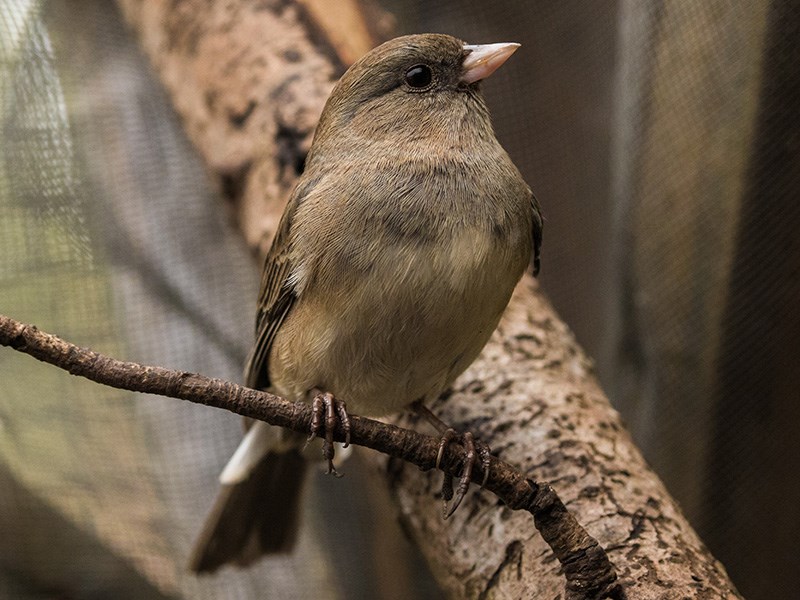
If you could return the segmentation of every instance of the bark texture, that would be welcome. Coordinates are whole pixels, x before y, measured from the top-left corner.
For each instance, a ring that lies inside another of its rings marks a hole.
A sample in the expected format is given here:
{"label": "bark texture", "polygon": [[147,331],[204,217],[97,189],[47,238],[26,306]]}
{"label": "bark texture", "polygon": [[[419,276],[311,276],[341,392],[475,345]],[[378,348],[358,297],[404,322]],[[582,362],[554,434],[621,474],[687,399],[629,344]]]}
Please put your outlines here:
{"label": "bark texture", "polygon": [[[491,445],[494,455],[519,467],[531,480],[549,482],[576,518],[606,550],[630,598],[739,598],[723,568],[708,552],[658,478],[646,464],[594,378],[592,364],[532,281],[524,278],[493,337],[476,363],[456,382],[453,395],[433,408],[445,421],[475,432]],[[456,597],[485,598],[555,598],[561,595],[560,569],[541,537],[523,524],[516,515],[482,492],[474,492],[448,522],[442,522],[434,497],[440,479],[389,460],[388,472],[407,528],[425,554],[438,581]]]}
{"label": "bark texture", "polygon": [[[531,280],[525,278],[518,288],[503,321],[479,360],[457,381],[453,395],[432,408],[454,427],[474,430],[500,458],[518,465],[531,479],[550,482],[575,516],[607,550],[631,598],[739,598],[721,565],[709,554],[653,472],[647,467],[593,376],[591,364]],[[352,27],[354,31],[376,31],[364,10],[339,11],[350,18],[335,25],[315,19],[309,2],[263,1],[212,3],[188,0],[175,6],[156,0],[119,0],[125,16],[138,32],[141,44],[168,90],[187,130],[231,205],[250,247],[263,255],[309,146],[315,123],[336,76],[352,57],[341,50],[335,28]],[[558,561],[533,527],[487,494],[472,493],[450,521],[442,522],[436,492],[440,479],[398,462],[377,456],[375,460],[388,475],[404,527],[421,547],[441,585],[453,597],[491,598],[524,597],[557,598],[565,592]]]}

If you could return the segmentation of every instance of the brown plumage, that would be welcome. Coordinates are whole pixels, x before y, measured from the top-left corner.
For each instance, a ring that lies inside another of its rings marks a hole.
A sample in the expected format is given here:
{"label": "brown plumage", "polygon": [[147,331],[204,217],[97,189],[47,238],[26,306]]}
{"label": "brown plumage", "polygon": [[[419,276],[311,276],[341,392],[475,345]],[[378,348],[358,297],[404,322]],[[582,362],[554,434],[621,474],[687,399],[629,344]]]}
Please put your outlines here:
{"label": "brown plumage", "polygon": [[[355,413],[376,416],[398,411],[417,400],[429,401],[439,396],[476,357],[496,326],[518,280],[533,256],[534,271],[538,271],[542,224],[538,204],[513,163],[496,140],[477,81],[492,72],[516,49],[516,45],[468,46],[449,35],[429,34],[399,37],[376,48],[352,66],[335,87],[322,114],[304,172],[286,208],[265,265],[256,320],[256,343],[247,368],[247,385],[268,389],[293,400],[305,399],[313,388],[331,392]],[[227,562],[245,563],[262,553],[287,549],[293,539],[302,470],[297,440],[263,424],[256,424],[222,477],[226,484],[195,552],[192,569],[208,572]]]}

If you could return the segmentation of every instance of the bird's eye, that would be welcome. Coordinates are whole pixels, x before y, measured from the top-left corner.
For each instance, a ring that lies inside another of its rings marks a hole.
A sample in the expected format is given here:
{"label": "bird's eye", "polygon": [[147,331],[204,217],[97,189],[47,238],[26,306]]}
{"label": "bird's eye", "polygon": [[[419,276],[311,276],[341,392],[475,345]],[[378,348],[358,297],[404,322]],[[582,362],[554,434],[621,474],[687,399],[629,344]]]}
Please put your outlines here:
{"label": "bird's eye", "polygon": [[415,65],[408,69],[405,74],[405,81],[407,85],[414,89],[420,90],[426,88],[431,84],[433,77],[431,69],[426,65]]}

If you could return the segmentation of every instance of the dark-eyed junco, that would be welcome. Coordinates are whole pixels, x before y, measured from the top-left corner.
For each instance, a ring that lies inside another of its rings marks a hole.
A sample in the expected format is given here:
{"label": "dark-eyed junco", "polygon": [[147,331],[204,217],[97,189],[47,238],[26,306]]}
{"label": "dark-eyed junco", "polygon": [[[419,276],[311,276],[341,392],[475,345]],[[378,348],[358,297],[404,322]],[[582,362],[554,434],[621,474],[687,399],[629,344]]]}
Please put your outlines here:
{"label": "dark-eyed junco", "polygon": [[[469,45],[448,35],[426,34],[401,37],[380,45],[354,64],[335,86],[320,119],[305,169],[288,203],[266,260],[258,303],[255,346],[248,365],[246,383],[295,400],[315,398],[319,418],[346,417],[343,400],[354,414],[380,416],[437,398],[478,355],[497,324],[522,273],[533,257],[534,272],[538,271],[542,223],[536,199],[495,137],[478,82],[492,73],[519,47],[516,43]],[[221,476],[223,488],[194,552],[191,569],[210,572],[226,562],[245,564],[266,553],[290,550],[295,537],[299,494],[306,464],[300,439],[260,422],[253,425]],[[325,445],[326,458],[332,458],[330,440]]]}

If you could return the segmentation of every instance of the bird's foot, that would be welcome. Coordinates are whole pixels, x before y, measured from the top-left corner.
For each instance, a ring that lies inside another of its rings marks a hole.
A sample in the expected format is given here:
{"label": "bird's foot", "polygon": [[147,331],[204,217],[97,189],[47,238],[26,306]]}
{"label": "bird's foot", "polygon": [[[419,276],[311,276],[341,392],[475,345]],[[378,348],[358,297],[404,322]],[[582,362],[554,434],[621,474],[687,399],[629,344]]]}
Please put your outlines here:
{"label": "bird's foot", "polygon": [[453,489],[453,476],[448,473],[444,473],[442,486],[443,508],[443,518],[447,519],[453,514],[462,501],[469,487],[475,463],[480,459],[483,476],[481,487],[482,489],[488,480],[491,455],[490,447],[485,443],[476,439],[472,432],[468,431],[461,434],[443,422],[419,401],[412,404],[412,408],[434,426],[441,435],[436,462],[436,468],[439,469],[446,448],[454,440],[460,441],[466,450],[466,454],[463,467],[455,493]]}
{"label": "bird's foot", "polygon": [[481,488],[485,486],[488,479],[491,454],[489,446],[480,440],[476,440],[472,432],[468,431],[459,435],[453,428],[447,428],[442,434],[440,441],[436,462],[436,468],[439,468],[446,448],[454,440],[460,440],[466,451],[463,467],[455,493],[453,489],[453,476],[448,473],[444,473],[442,486],[443,508],[443,518],[447,519],[456,511],[466,494],[470,484],[474,467],[477,461],[480,460],[483,476]]}
{"label": "bird's foot", "polygon": [[351,425],[345,402],[336,400],[330,392],[316,394],[312,402],[312,416],[309,436],[306,443],[307,444],[320,435],[320,431],[324,428],[323,448],[323,456],[328,462],[327,474],[332,474],[336,477],[343,476],[336,471],[333,463],[334,453],[334,432],[338,421],[345,435],[345,441],[342,448],[347,448],[350,443],[350,437]]}

